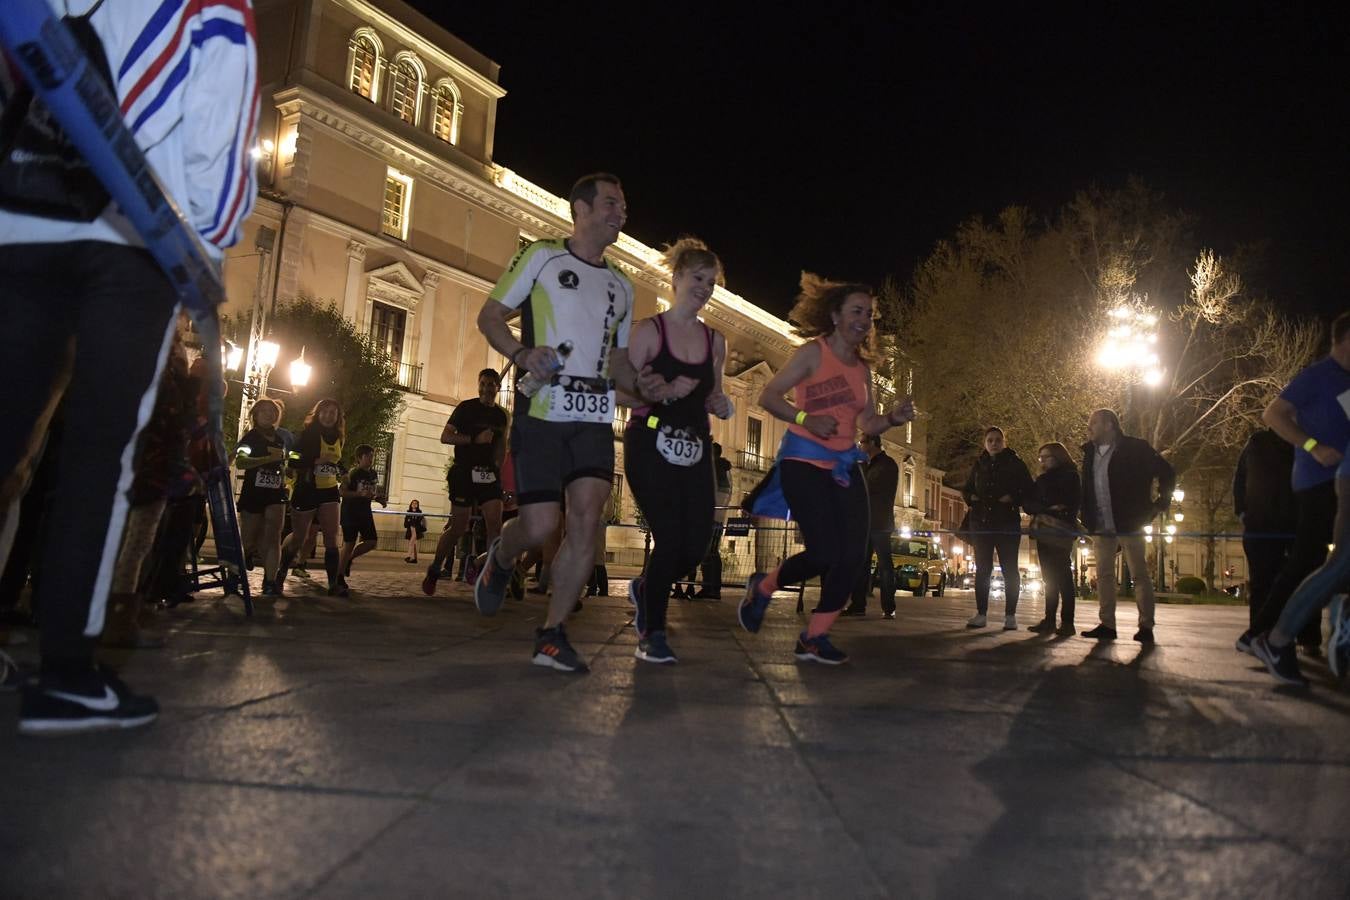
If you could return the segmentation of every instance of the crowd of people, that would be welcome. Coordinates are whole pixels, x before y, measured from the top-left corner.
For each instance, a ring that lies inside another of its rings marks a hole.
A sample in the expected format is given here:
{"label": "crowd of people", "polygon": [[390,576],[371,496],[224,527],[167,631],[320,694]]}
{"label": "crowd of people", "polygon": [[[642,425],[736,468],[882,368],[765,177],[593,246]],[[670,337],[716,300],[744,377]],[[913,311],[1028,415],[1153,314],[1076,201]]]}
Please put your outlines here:
{"label": "crowd of people", "polygon": [[[631,408],[623,443],[628,479],[654,542],[643,572],[627,584],[640,662],[673,664],[667,604],[677,584],[702,563],[705,596],[720,596],[719,511],[730,497],[729,465],[712,440],[710,418],[734,414],[722,382],[727,340],[699,317],[724,275],[720,258],[698,239],[683,238],[665,250],[674,297],[669,309],[637,322],[632,282],[606,255],[628,220],[620,179],[600,172],[580,178],[570,191],[571,235],[531,242],[517,253],[477,314],[477,328],[519,375],[512,413],[497,403],[503,374],[488,368],[478,374],[478,396],[458,404],[440,436],[454,452],[448,479],[450,514],[421,585],[431,596],[476,517],[486,545],[467,571],[477,612],[491,617],[521,591],[521,568],[537,563],[550,598],[531,650],[532,663],[573,674],[588,671],[565,628],[585,592],[608,593],[603,537],[612,516],[616,411]],[[155,699],[135,693],[94,656],[99,639],[153,647],[134,625],[147,569],[180,570],[202,538],[200,480],[180,464],[212,426],[201,410],[201,380],[183,358],[176,290],[105,195],[82,197],[71,215],[21,191],[0,195],[0,286],[10,321],[0,337],[0,366],[10,387],[10,426],[0,439],[0,565],[12,585],[17,546],[32,549],[33,599],[41,632],[40,667],[30,676],[0,653],[0,686],[21,689],[20,731],[29,735],[144,726],[159,714]],[[803,343],[762,389],[757,405],[787,426],[772,469],[745,502],[752,514],[794,520],[804,549],[749,579],[735,618],[748,633],[760,632],[777,590],[818,578],[820,596],[791,649],[797,660],[837,666],[850,658],[830,636],[840,615],[865,615],[875,554],[883,616],[896,615],[890,548],[897,474],[880,437],[917,415],[911,397],[878,409],[874,291],[867,285],[804,274],[790,318]],[[1075,602],[1069,550],[1080,533],[1090,536],[1099,565],[1099,624],[1082,634],[1101,641],[1117,638],[1115,558],[1119,551],[1134,580],[1140,643],[1154,642],[1155,601],[1141,528],[1167,509],[1176,475],[1148,442],[1124,433],[1115,412],[1100,408],[1089,419],[1079,470],[1062,442],[1040,446],[1036,479],[997,427],[990,427],[964,487],[976,572],[974,628],[987,627],[995,557],[1005,574],[1004,629],[1016,629],[1023,514],[1029,515],[1047,585],[1045,617],[1030,630],[1073,634]],[[1264,412],[1268,427],[1244,452],[1237,485],[1255,584],[1249,630],[1236,641],[1284,682],[1303,684],[1293,644],[1320,645],[1320,609],[1334,601],[1331,664],[1338,675],[1350,653],[1343,588],[1350,577],[1350,514],[1337,504],[1350,488],[1350,313],[1333,324],[1331,355],[1302,372]],[[156,105],[135,111],[138,138],[214,261],[236,240],[257,191],[248,155],[256,124],[256,41],[250,16],[240,28],[206,30],[182,67],[160,73],[143,51],[156,31],[185,31],[157,0],[127,0],[113,13],[95,5],[85,18],[111,59],[124,60],[112,85],[152,86]],[[261,566],[262,596],[283,597],[293,564],[303,562],[321,537],[328,595],[346,598],[351,566],[378,544],[372,503],[388,504],[370,445],[346,447],[346,411],[335,397],[315,402],[296,435],[281,427],[282,402],[266,396],[253,403],[234,457],[240,531],[248,567]],[[413,500],[403,519],[408,563],[416,563],[427,516]],[[21,97],[11,71],[0,68],[0,98]],[[35,154],[0,158],[3,167],[36,165]],[[45,541],[35,541],[32,521],[48,519]],[[1292,496],[1275,488],[1287,462]]]}

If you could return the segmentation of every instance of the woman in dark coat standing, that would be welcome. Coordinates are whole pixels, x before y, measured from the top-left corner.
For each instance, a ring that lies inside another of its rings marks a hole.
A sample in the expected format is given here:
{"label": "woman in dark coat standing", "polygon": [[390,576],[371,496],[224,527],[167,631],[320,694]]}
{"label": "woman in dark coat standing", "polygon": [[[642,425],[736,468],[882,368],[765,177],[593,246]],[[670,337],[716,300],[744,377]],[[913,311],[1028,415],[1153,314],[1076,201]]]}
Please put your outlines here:
{"label": "woman in dark coat standing", "polygon": [[975,585],[977,612],[967,623],[967,628],[983,628],[986,624],[994,553],[997,552],[1005,583],[1005,613],[1004,630],[1016,630],[1016,609],[1020,588],[1018,557],[1021,538],[1020,508],[1023,500],[1032,490],[1033,484],[1027,467],[1014,451],[1007,447],[1004,432],[998,426],[991,426],[985,432],[982,452],[973,467],[962,494],[970,509],[970,522],[976,567]]}
{"label": "woman in dark coat standing", "polygon": [[[1064,445],[1057,441],[1040,446],[1038,456],[1041,472],[1035,482],[1033,491],[1023,505],[1028,514],[1048,514],[1076,526],[1081,499],[1081,486],[1077,469]],[[1045,585],[1045,618],[1028,630],[1044,634],[1055,631],[1056,611],[1061,610],[1061,623],[1057,634],[1071,637],[1075,632],[1074,619],[1075,595],[1071,561],[1075,538],[1046,537],[1036,539],[1038,559]]]}

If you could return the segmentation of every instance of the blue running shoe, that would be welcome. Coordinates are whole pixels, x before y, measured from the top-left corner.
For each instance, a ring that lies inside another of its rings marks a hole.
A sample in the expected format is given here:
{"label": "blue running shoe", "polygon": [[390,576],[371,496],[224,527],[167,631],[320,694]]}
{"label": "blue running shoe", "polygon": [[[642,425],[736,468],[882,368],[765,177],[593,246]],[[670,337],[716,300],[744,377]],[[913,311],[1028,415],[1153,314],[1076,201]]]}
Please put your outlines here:
{"label": "blue running shoe", "polygon": [[532,664],[570,673],[588,673],[588,667],[568,641],[564,627],[560,625],[550,629],[537,629]]}
{"label": "blue running shoe", "polygon": [[832,645],[827,635],[821,635],[810,639],[803,631],[799,636],[795,650],[795,655],[798,660],[818,662],[829,665],[839,665],[848,661],[849,657],[842,651]]}
{"label": "blue running shoe", "polygon": [[678,661],[676,656],[670,648],[666,639],[666,634],[664,630],[655,630],[640,639],[635,654],[636,659],[659,664],[672,664]]}
{"label": "blue running shoe", "polygon": [[499,611],[505,600],[506,592],[510,579],[511,569],[501,567],[497,562],[497,549],[500,543],[500,536],[489,545],[484,564],[474,584],[474,598],[477,609],[483,616],[493,616]]}
{"label": "blue running shoe", "polygon": [[745,596],[738,609],[738,619],[743,628],[749,633],[757,633],[761,628],[771,597],[760,593],[759,586],[767,576],[766,573],[758,572],[751,575],[748,581]]}
{"label": "blue running shoe", "polygon": [[627,598],[634,608],[634,627],[639,639],[643,638],[645,633],[645,618],[642,603],[640,602],[645,583],[645,578],[641,576],[630,580]]}
{"label": "blue running shoe", "polygon": [[1327,654],[1329,667],[1333,675],[1338,678],[1344,678],[1350,668],[1350,601],[1344,593],[1334,597],[1330,607],[1330,616],[1332,629]]}

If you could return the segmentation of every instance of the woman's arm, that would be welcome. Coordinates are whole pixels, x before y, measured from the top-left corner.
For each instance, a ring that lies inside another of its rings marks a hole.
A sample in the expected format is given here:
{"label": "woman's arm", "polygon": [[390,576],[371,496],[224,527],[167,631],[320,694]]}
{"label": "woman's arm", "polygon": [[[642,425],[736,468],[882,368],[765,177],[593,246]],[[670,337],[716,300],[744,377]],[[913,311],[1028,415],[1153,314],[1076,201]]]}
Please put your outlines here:
{"label": "woman's arm", "polygon": [[[633,329],[628,347],[628,360],[632,367],[639,372],[653,360],[659,351],[660,345],[659,333],[654,319],[648,318],[638,323]],[[631,392],[616,385],[616,402],[621,406],[638,407],[650,404]]]}
{"label": "woman's arm", "polygon": [[[759,406],[776,418],[785,422],[796,422],[821,439],[831,437],[837,432],[838,424],[833,416],[808,414],[792,405],[784,396],[798,384],[814,374],[820,363],[820,345],[813,340],[799,348],[784,367],[766,384],[758,399]],[[799,413],[802,419],[798,423]]]}

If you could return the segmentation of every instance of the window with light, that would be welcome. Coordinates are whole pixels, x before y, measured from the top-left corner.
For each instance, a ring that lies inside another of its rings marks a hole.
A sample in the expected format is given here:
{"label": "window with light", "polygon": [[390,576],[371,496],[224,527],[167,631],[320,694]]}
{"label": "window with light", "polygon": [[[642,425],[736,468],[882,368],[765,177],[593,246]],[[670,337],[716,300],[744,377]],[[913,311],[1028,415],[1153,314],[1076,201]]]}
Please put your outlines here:
{"label": "window with light", "polygon": [[452,82],[444,81],[437,87],[435,95],[435,110],[433,122],[433,132],[436,137],[455,146],[458,143],[462,106],[458,92]]}
{"label": "window with light", "polygon": [[408,230],[413,182],[411,177],[391,168],[387,174],[385,186],[382,219],[382,229],[385,234],[406,241]]}

